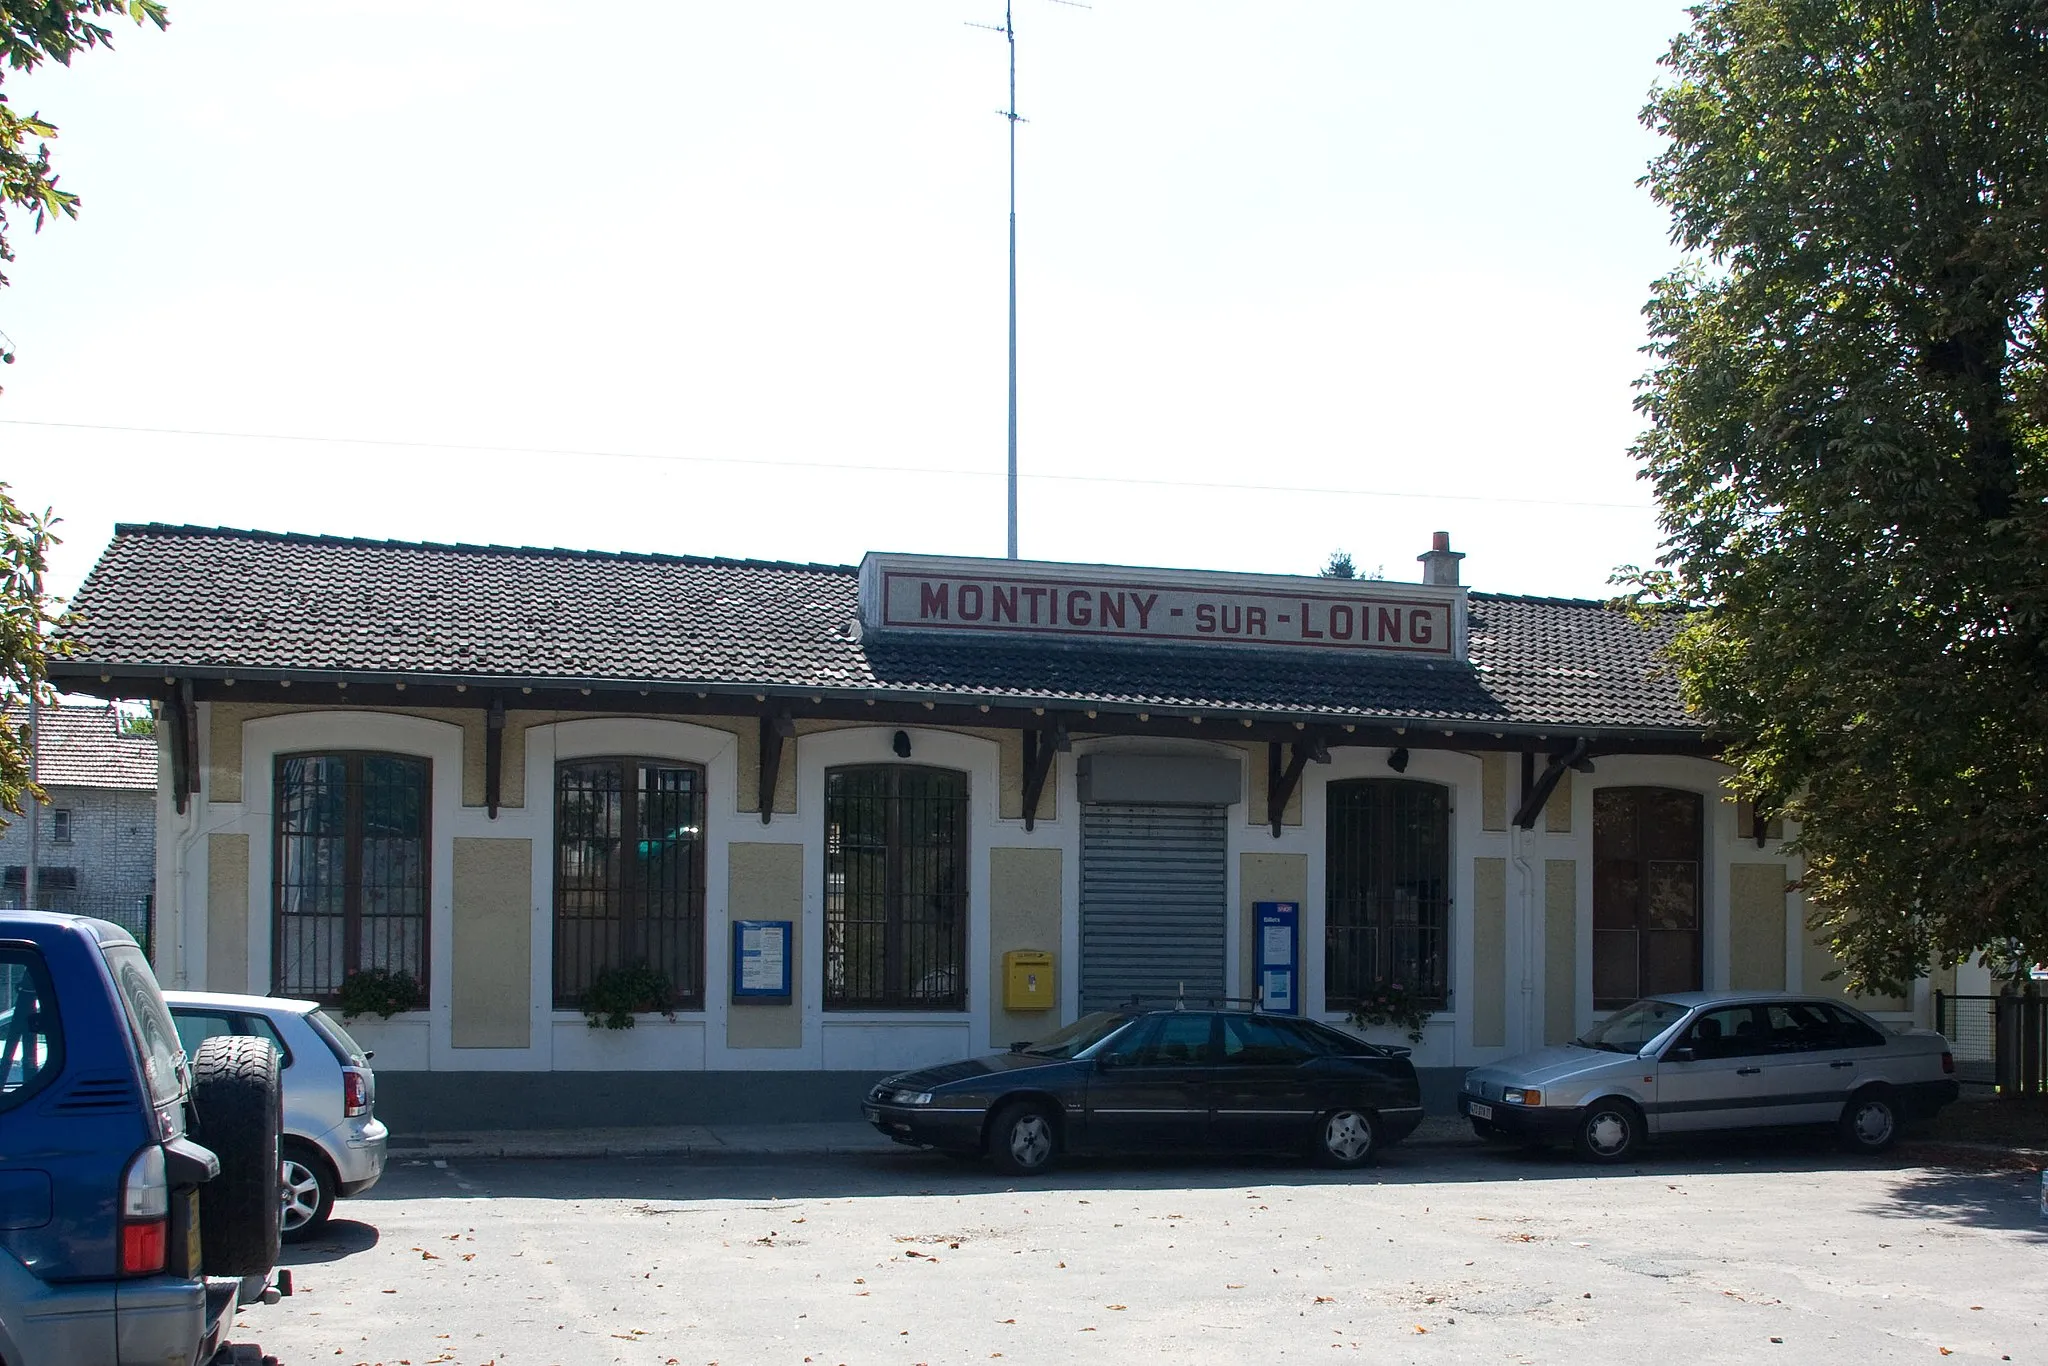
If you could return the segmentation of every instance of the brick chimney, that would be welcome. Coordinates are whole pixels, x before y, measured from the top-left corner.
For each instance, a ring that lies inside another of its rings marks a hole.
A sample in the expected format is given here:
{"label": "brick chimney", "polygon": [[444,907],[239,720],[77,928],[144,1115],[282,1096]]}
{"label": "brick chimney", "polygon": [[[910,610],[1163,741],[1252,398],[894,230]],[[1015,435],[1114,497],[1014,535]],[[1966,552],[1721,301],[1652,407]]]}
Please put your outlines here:
{"label": "brick chimney", "polygon": [[1426,584],[1455,586],[1460,583],[1459,562],[1465,557],[1463,552],[1455,552],[1450,549],[1450,537],[1447,531],[1433,532],[1431,550],[1416,557],[1424,567],[1422,581]]}

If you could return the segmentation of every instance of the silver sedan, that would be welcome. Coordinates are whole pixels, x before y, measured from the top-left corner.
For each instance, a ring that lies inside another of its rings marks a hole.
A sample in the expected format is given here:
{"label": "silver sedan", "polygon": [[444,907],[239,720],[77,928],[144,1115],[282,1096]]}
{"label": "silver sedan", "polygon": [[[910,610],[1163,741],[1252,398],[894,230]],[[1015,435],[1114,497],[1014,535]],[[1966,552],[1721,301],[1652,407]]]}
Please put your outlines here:
{"label": "silver sedan", "polygon": [[1842,1001],[1793,993],[1678,992],[1635,1002],[1571,1041],[1473,1069],[1462,1081],[1459,1108],[1480,1135],[1537,1144],[1570,1143],[1584,1159],[1602,1162],[1624,1161],[1647,1138],[1714,1130],[1829,1124],[1850,1149],[1873,1154],[1891,1146],[1905,1120],[1930,1116],[1958,1096],[1948,1040],[1929,1030],[1891,1031]]}

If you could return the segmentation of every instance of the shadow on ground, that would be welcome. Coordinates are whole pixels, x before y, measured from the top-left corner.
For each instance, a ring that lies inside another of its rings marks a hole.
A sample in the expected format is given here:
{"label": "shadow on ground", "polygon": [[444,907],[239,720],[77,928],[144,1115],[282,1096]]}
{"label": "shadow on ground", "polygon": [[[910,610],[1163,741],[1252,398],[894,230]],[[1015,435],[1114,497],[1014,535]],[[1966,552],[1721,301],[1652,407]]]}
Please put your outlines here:
{"label": "shadow on ground", "polygon": [[396,1161],[378,1187],[354,1203],[373,1207],[377,1200],[508,1198],[662,1200],[833,1198],[960,1195],[1009,1191],[1214,1189],[1253,1186],[1292,1188],[1614,1179],[1817,1172],[1850,1169],[1898,1173],[1902,1186],[1924,1183],[1922,1217],[1965,1218],[1966,1201],[1942,1215],[1937,1184],[1947,1173],[1923,1168],[1910,1148],[1878,1160],[1844,1154],[1826,1135],[1794,1132],[1737,1136],[1648,1148],[1639,1160],[1615,1167],[1581,1163],[1568,1150],[1470,1144],[1387,1148],[1376,1165],[1352,1171],[1329,1171],[1289,1157],[1069,1158],[1043,1177],[1006,1177],[986,1165],[913,1150],[822,1156],[735,1155],[585,1159],[477,1159],[458,1162],[459,1180],[435,1163]]}
{"label": "shadow on ground", "polygon": [[306,1242],[286,1244],[277,1262],[280,1267],[298,1267],[332,1262],[355,1253],[366,1251],[376,1246],[380,1238],[379,1230],[374,1226],[354,1220],[334,1218],[318,1234]]}
{"label": "shadow on ground", "polygon": [[1944,1222],[1977,1228],[2014,1232],[2031,1242],[2048,1243],[2048,1210],[2043,1210],[2041,1175],[2034,1158],[1974,1150],[1958,1151],[1929,1143],[1921,1153],[1927,1164],[1900,1172],[1888,1202],[1867,1207],[1868,1211],[1885,1217]]}

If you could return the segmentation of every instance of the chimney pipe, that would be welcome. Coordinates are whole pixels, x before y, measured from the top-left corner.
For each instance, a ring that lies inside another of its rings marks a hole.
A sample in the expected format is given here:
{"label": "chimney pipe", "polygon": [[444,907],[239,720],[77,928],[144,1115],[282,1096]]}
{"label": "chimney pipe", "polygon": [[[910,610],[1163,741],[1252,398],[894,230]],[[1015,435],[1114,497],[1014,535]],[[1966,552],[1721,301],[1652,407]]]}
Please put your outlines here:
{"label": "chimney pipe", "polygon": [[1465,557],[1463,552],[1455,552],[1450,549],[1450,537],[1447,531],[1433,532],[1431,550],[1416,557],[1424,567],[1422,580],[1425,584],[1457,586],[1460,581],[1459,562]]}

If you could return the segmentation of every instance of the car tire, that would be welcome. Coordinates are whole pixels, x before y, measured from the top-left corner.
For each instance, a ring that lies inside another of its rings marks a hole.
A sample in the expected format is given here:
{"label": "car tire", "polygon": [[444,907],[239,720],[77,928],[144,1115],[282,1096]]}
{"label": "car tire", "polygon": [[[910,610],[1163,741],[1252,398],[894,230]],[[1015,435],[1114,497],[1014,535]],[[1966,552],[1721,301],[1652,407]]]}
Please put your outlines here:
{"label": "car tire", "polygon": [[990,1126],[988,1145],[989,1155],[999,1170],[1014,1175],[1038,1175],[1052,1166],[1059,1153],[1060,1136],[1057,1116],[1046,1103],[1034,1101],[1019,1101],[1006,1106],[998,1112]]}
{"label": "car tire", "polygon": [[237,1277],[264,1274],[273,1268],[279,1252],[282,1215],[281,1089],[278,1053],[268,1040],[254,1036],[219,1036],[203,1041],[192,1061],[192,1086],[187,1105],[189,1137],[214,1152],[220,1163],[220,1174],[198,1187],[202,1267],[208,1276]]}
{"label": "car tire", "polygon": [[1583,1108],[1580,1122],[1574,1134],[1574,1151],[1584,1160],[1600,1163],[1618,1163],[1629,1159],[1638,1150],[1644,1134],[1644,1119],[1641,1112],[1633,1103],[1619,1097],[1605,1097],[1590,1103]]}
{"label": "car tire", "polygon": [[336,1195],[336,1179],[327,1160],[308,1144],[288,1142],[283,1149],[282,1163],[284,1196],[280,1238],[286,1243],[304,1242],[319,1234],[330,1219]]}
{"label": "car tire", "polygon": [[1375,1160],[1380,1145],[1377,1118],[1365,1109],[1343,1108],[1328,1112],[1318,1118],[1314,1143],[1314,1155],[1319,1164],[1340,1169],[1357,1168]]}
{"label": "car tire", "polygon": [[1899,1136],[1902,1119],[1896,1100],[1887,1088],[1871,1087],[1852,1096],[1845,1106],[1837,1125],[1838,1136],[1843,1144],[1854,1152],[1871,1155],[1879,1154],[1890,1148]]}

